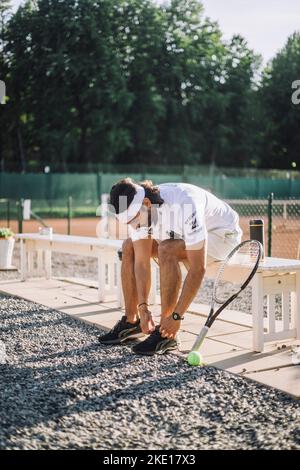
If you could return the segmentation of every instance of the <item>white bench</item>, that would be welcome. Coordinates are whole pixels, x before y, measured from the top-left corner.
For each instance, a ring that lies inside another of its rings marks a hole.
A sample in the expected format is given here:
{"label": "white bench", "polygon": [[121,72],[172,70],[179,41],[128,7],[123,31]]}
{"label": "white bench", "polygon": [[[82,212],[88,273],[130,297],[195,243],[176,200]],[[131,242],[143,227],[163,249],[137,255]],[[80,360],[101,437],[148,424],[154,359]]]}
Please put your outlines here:
{"label": "white bench", "polygon": [[[103,238],[75,236],[61,235],[57,234],[49,235],[43,235],[36,233],[26,233],[22,234],[16,234],[15,238],[20,240],[21,276],[21,280],[24,281],[34,275],[45,276],[47,280],[52,278],[52,252],[57,252],[97,258],[98,262],[98,298],[99,302],[104,302],[109,299],[117,300],[119,308],[124,305],[124,301],[121,286],[120,259],[118,253],[122,246],[122,241]],[[150,297],[150,303],[155,303],[156,297],[155,293],[156,281],[153,279]]]}
{"label": "white bench", "polygon": [[[292,339],[300,339],[300,261],[296,260],[266,257],[260,264],[257,272],[250,284],[252,288],[252,316],[253,338],[253,350],[261,353],[264,349],[264,344],[271,341],[278,341]],[[282,320],[276,320],[276,297],[281,296]],[[232,271],[228,280],[233,281],[239,273],[239,266],[232,266]],[[214,277],[214,271],[216,271],[218,263],[213,263],[217,265],[207,270],[207,277]],[[266,302],[266,317],[264,311],[264,299]]]}
{"label": "white bench", "polygon": [[122,242],[115,240],[108,240],[89,237],[58,235],[42,235],[35,233],[16,234],[16,239],[20,239],[21,273],[21,280],[25,281],[29,277],[36,275],[43,276],[50,280],[52,276],[52,252],[58,252],[83,256],[93,257],[98,259],[98,301],[106,301],[108,295],[115,295],[118,299],[119,293],[119,281],[117,278],[119,272],[118,265],[119,261],[117,253],[122,246]]}
{"label": "white bench", "polygon": [[[259,352],[263,351],[265,343],[269,341],[279,341],[293,338],[300,339],[300,261],[296,260],[273,258],[266,258],[261,264],[252,282],[252,300],[253,350]],[[52,251],[98,258],[98,300],[103,303],[109,296],[117,300],[119,307],[123,307],[124,301],[122,293],[120,273],[120,260],[118,254],[123,241],[100,238],[84,237],[61,235],[42,235],[36,234],[19,234],[15,237],[21,241],[21,279],[25,280],[33,274],[45,275],[47,279],[51,279],[51,257]],[[156,288],[158,269],[155,263],[152,263],[152,284],[149,303],[156,304]],[[276,321],[275,310],[275,296],[280,294],[282,301],[282,322]],[[214,263],[207,271],[207,277],[213,277],[219,263]],[[238,276],[240,266],[232,266],[231,281]],[[267,317],[264,318],[263,301],[267,295]],[[36,263],[33,262],[36,256]]]}

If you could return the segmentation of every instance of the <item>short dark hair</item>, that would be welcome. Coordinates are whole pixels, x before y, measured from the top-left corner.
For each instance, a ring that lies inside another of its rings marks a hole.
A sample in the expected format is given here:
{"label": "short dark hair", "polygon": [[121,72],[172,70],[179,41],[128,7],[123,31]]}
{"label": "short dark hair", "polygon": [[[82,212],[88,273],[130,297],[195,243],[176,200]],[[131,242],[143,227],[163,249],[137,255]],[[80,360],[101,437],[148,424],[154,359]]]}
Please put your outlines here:
{"label": "short dark hair", "polygon": [[127,196],[127,207],[130,205],[136,193],[135,184],[139,184],[141,186],[145,189],[145,197],[149,199],[152,204],[158,205],[162,205],[164,201],[161,197],[159,187],[154,185],[151,180],[146,180],[139,183],[135,183],[133,179],[128,177],[119,181],[111,187],[109,203],[115,208],[116,214],[118,214],[120,209],[119,204],[119,200],[120,196]]}

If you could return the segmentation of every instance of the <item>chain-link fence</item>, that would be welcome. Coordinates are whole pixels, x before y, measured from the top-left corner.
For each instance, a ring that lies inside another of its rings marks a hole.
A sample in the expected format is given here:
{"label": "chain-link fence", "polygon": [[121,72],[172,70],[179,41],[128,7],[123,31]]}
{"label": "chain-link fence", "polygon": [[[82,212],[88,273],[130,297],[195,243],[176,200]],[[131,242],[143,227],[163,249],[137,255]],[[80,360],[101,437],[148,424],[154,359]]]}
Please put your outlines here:
{"label": "chain-link fence", "polygon": [[99,219],[96,219],[96,213],[98,205],[98,201],[89,199],[83,200],[77,200],[71,197],[65,199],[48,200],[40,199],[25,200],[0,199],[0,226],[10,227],[15,232],[38,232],[40,227],[52,227],[55,233],[70,234],[86,236],[96,236],[96,226]]}
{"label": "chain-link fence", "polygon": [[271,242],[272,250],[272,256],[275,256],[288,258],[299,259],[300,257],[300,200],[280,200],[274,199],[272,206],[272,220],[271,224],[272,244]]}
{"label": "chain-link fence", "polygon": [[[24,220],[21,200],[0,199],[0,226],[9,226],[16,232],[37,232],[40,226],[44,225],[53,227],[54,232],[59,233],[87,236],[96,236],[96,228],[99,220],[96,216],[98,201],[90,199],[77,200],[70,197],[66,199],[54,200],[31,200],[30,210],[31,208],[30,220]],[[240,225],[243,230],[245,239],[250,237],[249,228],[249,219],[263,219],[265,231],[265,254],[283,258],[300,259],[300,199],[279,199],[270,197],[266,199],[231,199],[227,201],[240,217]]]}
{"label": "chain-link fence", "polygon": [[240,217],[240,225],[243,230],[245,239],[250,238],[249,225],[250,219],[264,219],[265,251],[266,255],[283,258],[300,259],[300,200],[294,199],[287,199],[285,200],[273,198],[271,195],[268,199],[248,200],[228,200],[227,202],[236,210]]}

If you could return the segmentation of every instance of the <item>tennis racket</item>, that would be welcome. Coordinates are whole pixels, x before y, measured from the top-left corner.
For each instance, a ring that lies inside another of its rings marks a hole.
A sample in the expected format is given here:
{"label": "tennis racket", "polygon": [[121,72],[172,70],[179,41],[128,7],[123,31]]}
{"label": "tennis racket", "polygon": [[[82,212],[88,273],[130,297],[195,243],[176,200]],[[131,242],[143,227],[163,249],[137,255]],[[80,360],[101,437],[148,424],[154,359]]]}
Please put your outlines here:
{"label": "tennis racket", "polygon": [[[263,253],[261,243],[255,240],[249,240],[243,242],[233,249],[232,251],[222,263],[219,269],[214,282],[212,296],[210,312],[205,324],[201,330],[193,346],[191,352],[199,350],[207,334],[209,329],[220,314],[248,285],[254,276],[257,270]],[[235,280],[228,282],[228,278],[232,279],[235,274]],[[236,270],[236,264],[240,269]],[[215,310],[217,305],[221,306]]]}

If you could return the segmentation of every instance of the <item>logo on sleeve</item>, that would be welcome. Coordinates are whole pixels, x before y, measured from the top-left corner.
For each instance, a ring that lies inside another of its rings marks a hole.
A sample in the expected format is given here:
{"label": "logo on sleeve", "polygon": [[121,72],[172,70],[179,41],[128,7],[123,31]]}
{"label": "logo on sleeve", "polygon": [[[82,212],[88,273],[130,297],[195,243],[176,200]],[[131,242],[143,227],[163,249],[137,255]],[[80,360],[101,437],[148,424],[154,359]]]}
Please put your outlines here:
{"label": "logo on sleeve", "polygon": [[199,225],[197,221],[197,218],[194,216],[192,220],[191,226],[191,230],[193,231],[196,230],[197,227],[199,227]]}

